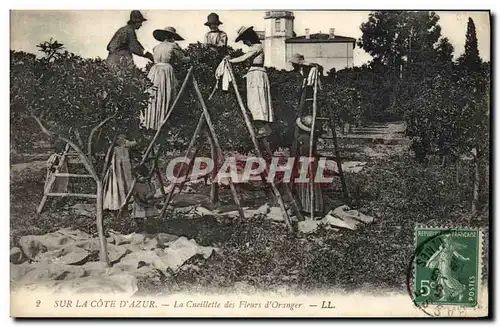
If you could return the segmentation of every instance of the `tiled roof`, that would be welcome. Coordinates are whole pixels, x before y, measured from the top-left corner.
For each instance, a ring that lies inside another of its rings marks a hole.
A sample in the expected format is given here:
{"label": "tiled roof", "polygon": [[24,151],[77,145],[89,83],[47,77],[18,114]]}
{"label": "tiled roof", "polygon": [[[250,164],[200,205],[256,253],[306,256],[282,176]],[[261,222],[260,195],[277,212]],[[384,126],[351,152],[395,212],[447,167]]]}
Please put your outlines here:
{"label": "tiled roof", "polygon": [[315,34],[310,34],[310,38],[306,39],[304,35],[296,37],[286,39],[285,43],[325,43],[329,42],[346,43],[355,43],[356,39],[354,38],[336,35],[334,38],[330,38],[330,34],[320,33],[313,33]]}

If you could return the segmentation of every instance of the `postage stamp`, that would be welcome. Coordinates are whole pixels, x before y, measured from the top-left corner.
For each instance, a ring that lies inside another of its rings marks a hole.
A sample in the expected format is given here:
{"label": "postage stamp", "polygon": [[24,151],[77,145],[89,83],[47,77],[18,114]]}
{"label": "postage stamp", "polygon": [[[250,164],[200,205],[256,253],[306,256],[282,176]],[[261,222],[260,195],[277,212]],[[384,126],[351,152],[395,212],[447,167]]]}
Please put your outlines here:
{"label": "postage stamp", "polygon": [[416,241],[414,280],[414,302],[418,305],[426,304],[449,305],[456,305],[473,307],[477,306],[481,271],[480,266],[481,253],[480,249],[481,233],[480,229],[466,229],[428,228],[417,227],[415,231]]}

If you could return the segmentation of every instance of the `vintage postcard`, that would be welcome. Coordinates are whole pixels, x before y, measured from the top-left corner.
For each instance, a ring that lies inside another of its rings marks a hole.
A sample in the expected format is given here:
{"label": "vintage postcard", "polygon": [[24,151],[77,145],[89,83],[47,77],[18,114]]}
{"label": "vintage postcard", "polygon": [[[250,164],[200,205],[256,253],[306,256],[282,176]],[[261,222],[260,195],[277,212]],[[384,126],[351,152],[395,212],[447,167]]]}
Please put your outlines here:
{"label": "vintage postcard", "polygon": [[490,11],[144,10],[10,10],[10,296],[12,317],[381,317],[481,318],[489,316],[490,190],[491,35]]}

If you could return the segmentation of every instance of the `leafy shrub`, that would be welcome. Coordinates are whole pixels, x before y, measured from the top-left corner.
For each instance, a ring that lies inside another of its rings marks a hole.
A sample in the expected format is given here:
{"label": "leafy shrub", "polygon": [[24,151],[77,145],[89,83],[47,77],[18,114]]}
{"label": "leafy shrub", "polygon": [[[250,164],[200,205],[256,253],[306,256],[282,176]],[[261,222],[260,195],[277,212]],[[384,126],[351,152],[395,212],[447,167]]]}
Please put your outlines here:
{"label": "leafy shrub", "polygon": [[[37,124],[33,117],[37,117],[46,125],[47,129],[72,141],[86,151],[88,138],[94,128],[106,119],[114,118],[95,133],[94,137],[100,136],[100,140],[110,140],[114,133],[138,134],[139,112],[145,108],[149,95],[145,92],[150,84],[143,72],[135,68],[124,69],[121,75],[111,71],[102,59],[85,59],[65,51],[60,43],[50,41],[38,45],[45,56],[39,59],[32,55],[11,51],[11,112],[14,141],[29,134],[34,137],[33,131],[40,131],[40,127],[34,128]],[[107,148],[93,147],[94,152],[101,152]],[[31,127],[27,130],[26,125]]]}
{"label": "leafy shrub", "polygon": [[[151,68],[152,62],[142,71],[130,68],[119,77],[108,69],[104,61],[97,59],[84,59],[63,50],[61,45],[45,42],[39,46],[47,56],[37,60],[34,55],[12,51],[11,56],[11,119],[13,145],[30,144],[40,136],[35,122],[24,109],[28,107],[31,113],[42,114],[45,120],[59,123],[53,125],[58,131],[75,138],[74,129],[78,128],[81,134],[88,134],[93,127],[105,118],[118,112],[114,120],[117,124],[108,123],[113,129],[125,132],[140,141],[141,149],[146,146],[153,133],[139,130],[139,111],[145,109],[147,98],[144,92],[147,88],[146,72]],[[196,43],[188,46],[185,51],[192,60],[190,64],[176,63],[176,75],[182,83],[189,67],[193,66],[193,72],[210,113],[223,150],[246,153],[254,149],[232,86],[228,91],[217,90],[212,99],[208,100],[216,82],[215,73],[217,67],[226,54],[234,57],[244,54],[241,50],[215,48]],[[274,132],[270,139],[272,148],[291,146],[301,89],[302,76],[296,73],[268,68],[275,117]],[[185,150],[193,134],[202,110],[193,88],[189,86],[159,140],[169,150]],[[359,120],[359,96],[355,89],[334,78],[325,78],[323,91],[319,91],[320,110],[329,107],[336,111],[341,121],[353,122]],[[249,63],[232,65],[242,99],[246,104],[246,86],[244,77],[249,67]],[[113,138],[107,128],[99,135],[109,142]]]}
{"label": "leafy shrub", "polygon": [[[233,58],[244,53],[240,50],[235,50],[230,47],[226,50],[214,47],[208,47],[200,43],[189,45],[185,51],[191,59],[190,65],[181,65],[175,70],[179,81],[183,80],[190,66],[194,67],[193,74],[197,81],[208,108],[222,147],[226,150],[247,153],[253,150],[253,146],[232,86],[228,91],[222,91],[219,87],[210,102],[208,99],[216,82],[215,73],[217,67],[227,53]],[[272,148],[283,147],[289,147],[292,143],[296,117],[301,91],[302,76],[298,73],[270,68],[266,68],[271,86],[271,94],[275,115],[274,132],[270,139]],[[176,110],[168,124],[167,134],[176,138],[168,138],[167,148],[175,150],[184,150],[189,142],[196,127],[201,110],[193,89],[189,87],[187,94],[183,97],[181,105]],[[341,112],[339,119],[351,122],[359,120],[357,92],[352,88],[343,88],[343,83],[329,79],[324,79],[324,91],[318,92],[318,98],[321,104],[318,109],[326,110],[326,106],[330,106],[337,112]],[[232,65],[240,93],[246,105],[246,82],[244,77],[249,67],[249,63]]]}

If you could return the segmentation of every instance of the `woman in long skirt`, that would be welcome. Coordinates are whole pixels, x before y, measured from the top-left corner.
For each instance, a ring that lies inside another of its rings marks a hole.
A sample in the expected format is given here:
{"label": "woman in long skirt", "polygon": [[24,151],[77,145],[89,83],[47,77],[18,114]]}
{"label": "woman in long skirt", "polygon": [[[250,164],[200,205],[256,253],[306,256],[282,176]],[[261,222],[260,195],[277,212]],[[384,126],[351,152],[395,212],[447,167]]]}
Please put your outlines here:
{"label": "woman in long skirt", "polygon": [[[313,158],[314,162],[311,163],[307,175],[308,182],[295,182],[295,187],[298,199],[304,214],[310,214],[311,210],[311,183],[313,183],[314,201],[314,214],[321,216],[324,214],[324,206],[322,190],[320,183],[316,183],[315,180],[319,157],[316,150],[317,136],[319,133],[319,127],[318,130],[315,134],[313,145]],[[295,172],[294,176],[299,177],[300,164],[306,164],[308,162],[300,163],[300,158],[309,157],[310,141],[310,135],[312,123],[312,116],[308,115],[308,116],[297,118],[296,123],[299,127],[298,144],[298,150],[296,154],[294,169]]]}
{"label": "woman in long skirt", "polygon": [[251,66],[246,75],[247,99],[247,105],[252,115],[258,131],[258,138],[264,138],[270,135],[271,131],[270,125],[274,120],[274,115],[271,98],[270,84],[266,70],[264,67],[264,49],[256,32],[254,31],[252,26],[248,27],[242,26],[238,31],[238,36],[234,42],[241,41],[249,47],[249,51],[240,57],[229,59],[229,63],[239,63],[251,61]]}
{"label": "woman in long skirt", "polygon": [[116,145],[113,150],[113,154],[110,166],[106,173],[104,183],[103,209],[115,211],[120,209],[128,193],[133,182],[131,163],[129,152],[129,147],[136,145],[136,142],[126,140],[123,134],[117,138]]}
{"label": "woman in long skirt", "polygon": [[152,98],[145,112],[141,117],[141,123],[147,129],[158,130],[170,109],[177,94],[178,83],[174,69],[171,64],[176,59],[186,63],[190,61],[190,58],[185,56],[181,48],[175,41],[178,40],[184,40],[176,31],[174,27],[167,27],[164,29],[158,29],[153,32],[153,36],[160,42],[153,50],[154,64],[147,77],[153,82],[152,94]]}

